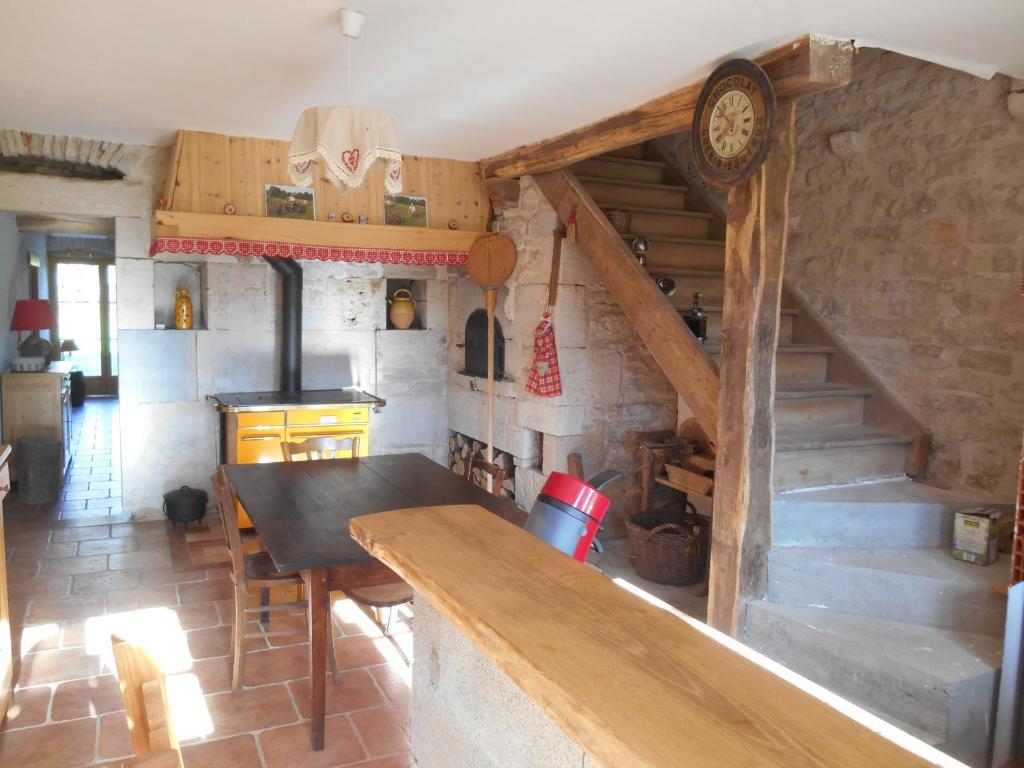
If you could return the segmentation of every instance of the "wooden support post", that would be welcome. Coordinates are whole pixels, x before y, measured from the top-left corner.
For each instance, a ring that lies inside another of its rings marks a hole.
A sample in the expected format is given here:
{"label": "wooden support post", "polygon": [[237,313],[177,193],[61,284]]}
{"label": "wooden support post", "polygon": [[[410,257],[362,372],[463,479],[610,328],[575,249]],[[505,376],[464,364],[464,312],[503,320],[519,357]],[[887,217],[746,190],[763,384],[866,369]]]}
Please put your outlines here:
{"label": "wooden support post", "polygon": [[742,601],[763,596],[767,581],[767,559],[771,544],[771,517],[774,432],[775,366],[783,272],[787,247],[790,184],[793,177],[795,104],[792,100],[779,102],[774,144],[763,167],[745,183],[730,189],[725,252],[725,282],[716,475],[711,557],[708,623],[735,637],[740,630]]}

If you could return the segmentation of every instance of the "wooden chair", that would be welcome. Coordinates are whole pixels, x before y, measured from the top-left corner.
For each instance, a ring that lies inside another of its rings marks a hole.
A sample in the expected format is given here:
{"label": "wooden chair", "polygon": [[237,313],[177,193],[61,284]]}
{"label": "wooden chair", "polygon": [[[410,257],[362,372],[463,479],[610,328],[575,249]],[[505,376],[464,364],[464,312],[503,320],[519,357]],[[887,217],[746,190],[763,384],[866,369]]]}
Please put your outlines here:
{"label": "wooden chair", "polygon": [[[234,496],[227,477],[225,466],[220,466],[212,477],[215,498],[219,510],[231,561],[230,577],[234,585],[234,622],[232,628],[232,685],[234,690],[239,690],[244,682],[245,640],[249,638],[306,635],[305,630],[286,630],[256,633],[246,633],[247,620],[250,614],[261,614],[261,622],[265,623],[266,607],[274,611],[293,611],[299,608],[306,612],[308,622],[308,600],[299,600],[294,602],[252,607],[246,605],[250,586],[269,590],[271,586],[303,588],[303,581],[299,573],[278,571],[267,552],[245,554],[242,545]],[[332,636],[329,657],[335,680],[340,679]]]}
{"label": "wooden chair", "polygon": [[491,463],[480,457],[475,457],[467,463],[464,478],[468,482],[473,483],[473,470],[478,469],[493,478],[491,494],[501,498],[503,485],[508,476],[508,472],[495,464]]}
{"label": "wooden chair", "polygon": [[125,764],[137,768],[183,768],[180,750],[169,711],[164,677],[157,664],[143,648],[112,635],[111,640],[116,669],[134,752],[138,759]]}
{"label": "wooden chair", "polygon": [[356,436],[334,438],[330,437],[318,437],[310,438],[300,442],[281,442],[281,449],[285,461],[292,461],[303,457],[307,460],[346,458],[338,455],[342,451],[350,451],[350,456],[354,458],[359,457],[360,437]]}
{"label": "wooden chair", "polygon": [[[372,609],[374,619],[385,635],[389,633],[393,610],[397,606],[411,602],[413,595],[413,589],[403,582],[391,584],[352,588],[344,593],[353,601]],[[281,447],[285,461],[293,461],[296,457],[305,456],[307,460],[315,460],[336,458],[339,450],[349,450],[338,445],[345,442],[351,443],[351,457],[357,458],[359,453],[359,436],[338,439],[327,437],[311,438],[303,442],[282,442]],[[387,618],[382,618],[381,611],[387,610]]]}

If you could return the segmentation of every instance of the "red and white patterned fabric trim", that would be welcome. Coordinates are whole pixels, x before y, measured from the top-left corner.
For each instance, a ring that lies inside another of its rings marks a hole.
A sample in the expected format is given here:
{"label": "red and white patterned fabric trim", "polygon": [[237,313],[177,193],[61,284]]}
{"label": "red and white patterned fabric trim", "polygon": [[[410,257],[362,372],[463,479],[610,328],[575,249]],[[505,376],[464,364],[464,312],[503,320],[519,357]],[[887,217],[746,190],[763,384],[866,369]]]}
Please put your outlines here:
{"label": "red and white patterned fabric trim", "polygon": [[417,250],[322,246],[265,241],[181,237],[158,237],[153,240],[149,256],[165,253],[242,256],[263,256],[335,262],[374,263],[435,266],[464,265],[468,262],[468,251],[438,250]]}

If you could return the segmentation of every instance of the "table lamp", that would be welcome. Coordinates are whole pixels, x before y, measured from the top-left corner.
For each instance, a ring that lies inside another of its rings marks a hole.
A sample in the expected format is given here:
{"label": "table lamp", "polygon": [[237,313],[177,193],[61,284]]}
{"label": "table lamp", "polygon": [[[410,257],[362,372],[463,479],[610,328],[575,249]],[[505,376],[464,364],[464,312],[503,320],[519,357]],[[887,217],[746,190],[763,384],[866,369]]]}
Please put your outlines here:
{"label": "table lamp", "polygon": [[73,352],[79,350],[79,348],[73,339],[64,339],[60,346],[61,358],[64,359],[64,353],[68,353],[68,358],[70,361]]}
{"label": "table lamp", "polygon": [[[51,358],[53,354],[53,348],[49,341],[43,339],[38,335],[38,331],[51,329],[57,324],[49,301],[42,299],[17,300],[10,326],[10,330],[18,332],[18,347],[19,355],[23,357],[42,357]],[[28,331],[32,332],[23,343],[21,336],[22,331]]]}

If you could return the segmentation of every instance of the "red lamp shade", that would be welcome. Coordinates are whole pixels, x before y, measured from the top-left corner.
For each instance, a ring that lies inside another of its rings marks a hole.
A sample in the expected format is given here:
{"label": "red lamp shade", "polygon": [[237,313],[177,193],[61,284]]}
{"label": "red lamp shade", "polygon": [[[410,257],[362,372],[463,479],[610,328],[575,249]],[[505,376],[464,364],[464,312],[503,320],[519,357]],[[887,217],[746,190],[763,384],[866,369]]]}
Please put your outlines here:
{"label": "red lamp shade", "polygon": [[11,331],[36,331],[50,329],[57,325],[49,301],[42,299],[34,300],[17,300],[10,326]]}

